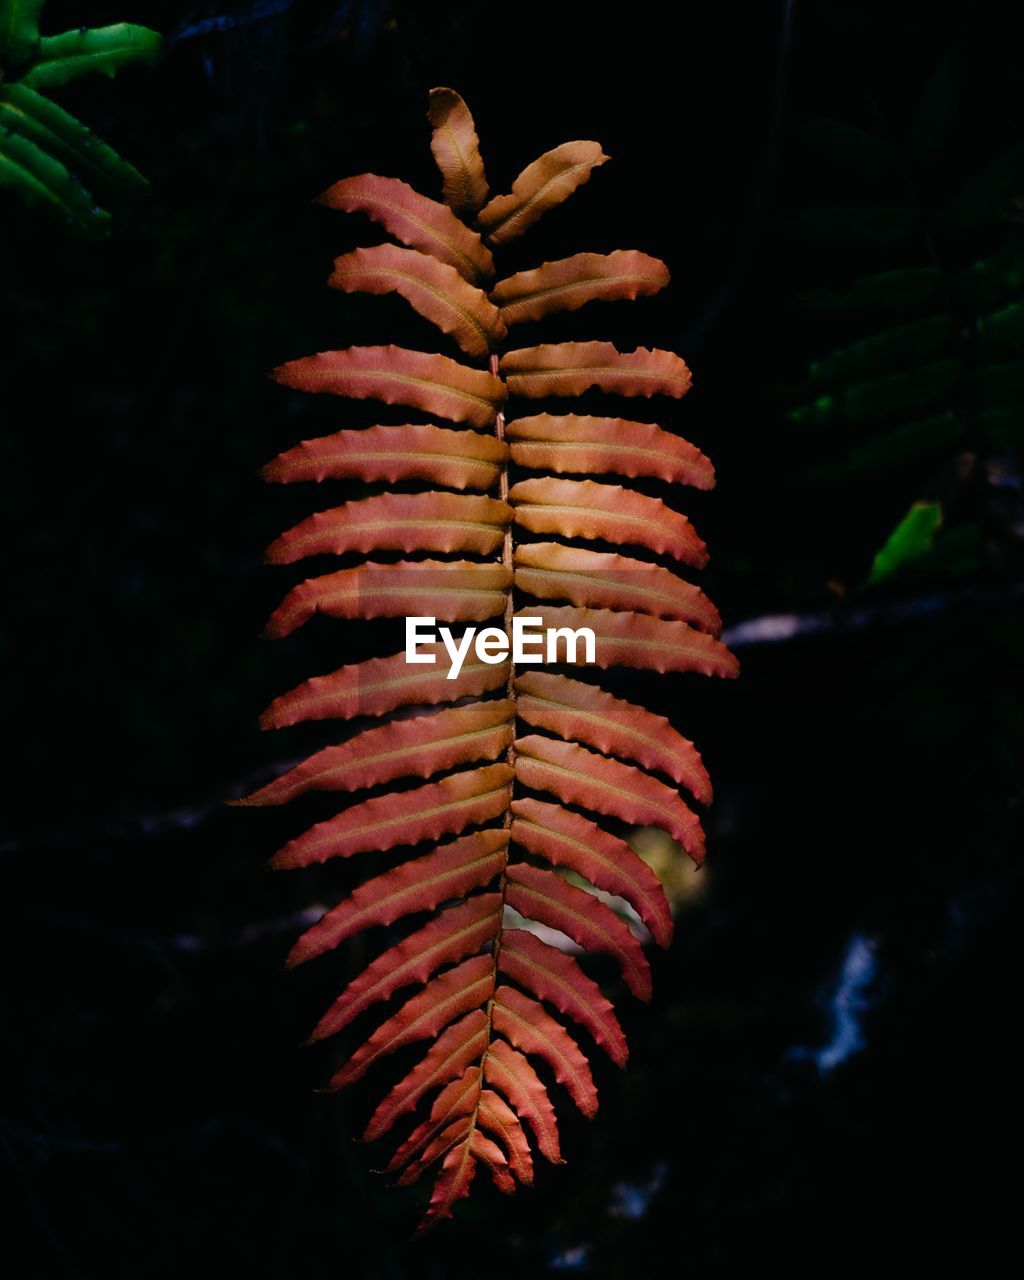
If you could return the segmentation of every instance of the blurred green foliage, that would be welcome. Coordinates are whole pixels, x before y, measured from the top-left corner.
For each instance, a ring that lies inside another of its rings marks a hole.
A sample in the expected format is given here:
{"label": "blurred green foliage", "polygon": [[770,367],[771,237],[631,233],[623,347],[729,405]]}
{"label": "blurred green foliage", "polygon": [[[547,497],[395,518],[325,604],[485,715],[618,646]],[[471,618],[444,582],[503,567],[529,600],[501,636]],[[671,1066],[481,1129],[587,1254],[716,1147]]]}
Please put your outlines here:
{"label": "blurred green foliage", "polygon": [[[864,586],[873,587],[910,572],[944,576],[978,570],[987,538],[985,488],[989,455],[1020,445],[1024,420],[1019,410],[1024,383],[1024,245],[1021,238],[1024,148],[1015,145],[966,176],[955,171],[945,150],[959,117],[957,61],[950,54],[932,75],[908,124],[888,136],[827,118],[803,118],[797,130],[801,162],[811,173],[822,173],[839,199],[834,203],[790,210],[783,230],[822,264],[820,277],[838,279],[835,289],[817,287],[800,295],[798,305],[818,344],[834,341],[808,364],[805,381],[786,390],[784,418],[798,451],[818,456],[806,479],[813,485],[850,486],[897,477],[911,507],[879,549]],[[843,189],[861,198],[867,187],[879,203],[841,203]],[[848,277],[849,262],[857,262],[856,275]]]}
{"label": "blurred green foliage", "polygon": [[0,185],[14,191],[32,208],[42,209],[86,237],[96,239],[109,235],[110,215],[98,205],[86,182],[103,190],[131,195],[148,191],[148,184],[138,171],[80,121],[48,98],[45,94],[93,71],[111,76],[124,66],[155,61],[162,49],[162,36],[149,28],[124,23],[93,29],[82,27],[53,36],[41,36],[38,24],[44,0],[0,0]]}

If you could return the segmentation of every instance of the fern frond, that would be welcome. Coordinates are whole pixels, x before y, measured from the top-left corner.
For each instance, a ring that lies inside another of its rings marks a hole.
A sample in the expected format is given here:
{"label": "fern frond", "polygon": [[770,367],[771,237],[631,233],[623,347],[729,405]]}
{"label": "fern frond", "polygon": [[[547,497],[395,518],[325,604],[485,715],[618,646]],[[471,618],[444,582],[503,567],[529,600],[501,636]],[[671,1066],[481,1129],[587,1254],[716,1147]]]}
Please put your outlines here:
{"label": "fern frond", "polygon": [[[706,851],[701,821],[688,802],[711,803],[711,784],[697,749],[668,720],[580,678],[524,666],[509,644],[521,619],[540,620],[556,663],[735,676],[739,666],[720,638],[722,619],[702,590],[649,553],[700,569],[708,551],[687,517],[659,497],[590,476],[640,477],[707,490],[715,485],[712,464],[698,448],[663,426],[611,417],[538,413],[505,421],[509,398],[579,395],[594,389],[618,395],[683,397],[691,379],[683,358],[658,348],[621,352],[609,342],[567,342],[503,352],[507,327],[599,300],[627,300],[654,293],[669,281],[665,264],[635,250],[576,255],[504,278],[494,286],[491,253],[579,187],[606,157],[596,143],[568,142],[527,167],[508,194],[489,201],[473,118],[454,90],[434,90],[429,112],[445,205],[394,180],[365,175],[335,184],[321,199],[333,208],[366,212],[406,246],[382,245],[339,257],[329,283],[347,291],[397,294],[456,341],[465,360],[390,346],[354,347],[291,361],[274,371],[275,380],[294,389],[403,404],[461,425],[454,430],[427,423],[342,430],[285,451],[263,470],[277,484],[345,478],[417,486],[354,499],[308,516],[273,542],[266,558],[284,566],[315,556],[402,552],[405,560],[359,563],[294,585],[266,628],[286,636],[317,613],[351,619],[413,617],[483,624],[495,648],[472,648],[473,626],[444,630],[410,663],[402,653],[343,666],[277,697],[260,721],[268,729],[315,720],[379,719],[320,750],[237,804],[258,807],[292,802],[311,792],[354,794],[342,811],[291,839],[272,859],[278,869],[396,849],[397,864],[368,876],[299,938],[288,957],[290,967],[327,955],[359,932],[427,914],[427,921],[390,944],[347,984],[313,1030],[314,1041],[334,1036],[379,1003],[403,996],[330,1077],[330,1089],[346,1088],[399,1048],[420,1044],[414,1063],[374,1110],[363,1136],[372,1141],[407,1122],[386,1170],[400,1186],[434,1178],[422,1229],[439,1223],[468,1192],[480,1164],[503,1194],[534,1180],[533,1151],[562,1163],[552,1089],[560,1085],[587,1117],[598,1109],[589,1053],[595,1045],[621,1068],[629,1051],[614,1005],[586,969],[589,955],[610,956],[627,991],[646,1002],[652,977],[641,936],[667,947],[674,927],[664,889],[650,868],[611,827],[658,825],[698,864]],[[591,630],[594,650],[571,653],[569,633]]]}

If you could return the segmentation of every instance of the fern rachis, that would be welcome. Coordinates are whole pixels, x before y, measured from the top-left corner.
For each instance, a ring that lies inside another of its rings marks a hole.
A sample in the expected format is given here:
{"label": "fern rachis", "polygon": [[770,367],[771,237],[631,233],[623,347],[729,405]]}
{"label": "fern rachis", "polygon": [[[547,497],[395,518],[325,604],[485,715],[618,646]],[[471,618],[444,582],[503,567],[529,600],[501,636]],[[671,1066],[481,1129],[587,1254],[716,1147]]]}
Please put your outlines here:
{"label": "fern rachis", "polygon": [[[240,803],[277,805],[312,791],[356,792],[406,778],[416,785],[356,801],[287,843],[273,858],[282,869],[423,844],[427,850],[365,880],[297,941],[289,965],[319,957],[360,931],[428,911],[428,921],[385,950],[345,987],[312,1032],[316,1041],[336,1034],[373,1006],[417,986],[332,1076],[331,1088],[344,1088],[397,1048],[425,1039],[428,1049],[375,1109],[363,1136],[376,1140],[407,1116],[414,1124],[387,1167],[401,1185],[436,1174],[424,1228],[450,1215],[481,1164],[504,1193],[532,1180],[532,1149],[560,1163],[558,1129],[545,1075],[558,1082],[587,1117],[596,1111],[597,1095],[586,1055],[562,1020],[576,1024],[621,1067],[628,1051],[614,1008],[575,958],[532,932],[530,922],[565,935],[581,950],[610,956],[633,995],[650,999],[650,968],[637,936],[605,902],[561,873],[629,902],[660,946],[670,942],[673,923],[661,884],[645,863],[598,819],[661,826],[699,863],[705,854],[700,819],[678,790],[709,804],[711,786],[696,749],[663,718],[578,678],[467,651],[457,670],[444,643],[424,646],[434,665],[411,665],[402,653],[341,667],[276,698],[261,722],[274,729],[308,720],[382,717],[382,722],[323,749]],[[343,291],[397,292],[477,363],[393,347],[358,347],[292,360],[273,374],[284,386],[412,407],[458,425],[371,426],[304,442],[270,462],[263,475],[276,483],[348,477],[427,486],[354,500],[309,517],[274,541],[267,558],[283,564],[322,554],[397,552],[415,558],[373,562],[307,579],[289,593],[268,624],[270,635],[286,635],[318,612],[352,619],[436,614],[439,621],[495,625],[510,638],[518,617],[540,618],[546,627],[594,631],[593,665],[734,676],[738,664],[721,642],[718,611],[696,586],[642,555],[649,551],[698,568],[708,559],[704,545],[684,515],[633,488],[588,477],[648,477],[708,489],[715,483],[710,462],[695,446],[654,424],[580,415],[506,417],[507,399],[578,395],[591,388],[626,396],[684,396],[691,376],[680,356],[659,349],[621,353],[608,342],[570,342],[507,350],[514,325],[599,300],[631,299],[658,291],[669,281],[665,265],[643,253],[579,254],[492,283],[495,250],[573,193],[606,158],[596,142],[567,142],[528,166],[507,195],[490,199],[472,118],[457,93],[433,90],[429,115],[447,204],[431,201],[395,179],[364,175],[337,183],[320,199],[330,207],[366,213],[403,244],[356,250],[338,259],[329,283]],[[516,591],[536,602],[517,610]]]}

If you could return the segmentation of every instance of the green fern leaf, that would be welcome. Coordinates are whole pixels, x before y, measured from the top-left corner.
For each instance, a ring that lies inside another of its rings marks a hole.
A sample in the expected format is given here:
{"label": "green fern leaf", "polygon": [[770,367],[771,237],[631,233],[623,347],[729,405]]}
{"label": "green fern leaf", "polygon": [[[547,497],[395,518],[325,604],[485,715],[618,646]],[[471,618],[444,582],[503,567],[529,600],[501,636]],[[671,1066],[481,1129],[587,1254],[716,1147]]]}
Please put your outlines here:
{"label": "green fern leaf", "polygon": [[39,35],[38,22],[44,0],[0,0],[0,186],[17,193],[26,204],[54,215],[67,226],[94,240],[109,234],[110,219],[84,184],[87,180],[109,190],[138,195],[148,190],[148,183],[136,169],[80,121],[40,92],[56,88],[92,71],[112,76],[124,66],[155,60],[162,48],[162,36],[148,28],[123,23],[97,29],[81,28],[50,37]]}
{"label": "green fern leaf", "polygon": [[41,38],[38,59],[22,79],[22,83],[37,89],[50,89],[64,85],[87,73],[96,72],[111,76],[125,66],[140,62],[151,63],[160,55],[163,42],[159,34],[145,27],[123,23],[102,28],[67,31],[57,36]]}

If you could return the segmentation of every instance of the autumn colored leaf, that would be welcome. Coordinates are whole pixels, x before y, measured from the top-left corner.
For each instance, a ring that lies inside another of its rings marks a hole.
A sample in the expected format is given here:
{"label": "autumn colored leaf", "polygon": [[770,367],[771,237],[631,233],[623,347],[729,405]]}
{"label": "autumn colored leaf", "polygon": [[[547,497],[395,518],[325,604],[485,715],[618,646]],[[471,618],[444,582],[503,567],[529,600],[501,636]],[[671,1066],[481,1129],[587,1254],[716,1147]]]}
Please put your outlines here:
{"label": "autumn colored leaf", "polygon": [[579,481],[540,477],[519,481],[509,493],[516,523],[532,532],[601,540],[615,544],[643,546],[655,552],[668,554],[698,568],[707,563],[706,547],[686,518],[660,501],[621,486],[585,480]]}
{"label": "autumn colored leaf", "polygon": [[397,720],[364,731],[340,745],[325,748],[236,804],[252,806],[282,804],[310,791],[352,791],[411,776],[424,778],[460,764],[497,757],[510,745],[515,708],[510,700],[490,700],[409,719]]}
{"label": "autumn colored leaf", "polygon": [[480,209],[487,197],[488,187],[479,148],[479,141],[472,116],[460,95],[450,88],[435,88],[430,91],[428,103],[428,117],[433,128],[431,149],[443,179],[444,200],[460,218],[471,217]]}
{"label": "autumn colored leaf", "polygon": [[572,743],[558,741],[538,735],[530,735],[516,741],[515,777],[532,790],[549,792],[570,803],[618,818],[627,823],[656,825],[665,830],[685,848],[698,863],[704,859],[704,838],[698,817],[686,805],[675,790],[635,767]]}
{"label": "autumn colored leaf", "polygon": [[721,631],[721,616],[700,589],[664,568],[630,557],[545,542],[521,544],[514,553],[514,584],[521,589],[541,599],[565,599],[576,605],[642,612],[665,618],[675,618],[716,635]]}
{"label": "autumn colored leaf", "polygon": [[609,954],[620,966],[623,978],[632,993],[642,1000],[649,1000],[651,993],[650,968],[640,945],[625,923],[604,903],[595,896],[571,884],[560,875],[522,862],[510,869],[506,898],[509,905],[523,915],[564,933],[587,951]]}
{"label": "autumn colored leaf", "polygon": [[540,319],[555,312],[575,310],[590,301],[628,299],[655,293],[669,283],[668,269],[660,260],[634,250],[619,250],[609,254],[582,253],[515,274],[498,282],[491,291],[490,299],[499,308],[503,321],[509,325]]}
{"label": "autumn colored leaf", "polygon": [[483,823],[506,811],[512,772],[506,764],[496,764],[450,775],[442,780],[409,790],[372,798],[351,806],[336,817],[316,825],[300,836],[288,842],[274,857],[272,865],[278,869],[319,864],[333,857],[348,857],[358,853],[412,844],[461,832],[473,824]]}
{"label": "autumn colored leaf", "polygon": [[[595,635],[595,665],[603,668],[622,666],[659,671],[691,671],[728,678],[738,675],[739,663],[720,641],[683,623],[656,619],[643,615],[601,609],[559,608],[535,606],[521,615],[539,618],[542,628],[567,629],[589,628]],[[564,660],[565,647],[563,642],[557,652],[560,660]],[[578,661],[584,662],[584,650],[579,648]]]}
{"label": "autumn colored leaf", "polygon": [[585,1028],[618,1066],[624,1066],[629,1056],[626,1040],[612,1006],[594,981],[586,975],[573,957],[524,930],[505,928],[498,963],[499,971]]}
{"label": "autumn colored leaf", "polygon": [[597,474],[610,473],[631,477],[649,476],[706,490],[714,487],[715,477],[711,461],[689,442],[654,425],[613,418],[573,415],[556,416],[542,414],[515,419],[506,424],[506,436],[510,443],[512,460],[520,466],[559,473]]}
{"label": "autumn colored leaf", "polygon": [[386,1167],[385,1172],[394,1174],[431,1144],[456,1121],[469,1114],[478,1106],[481,1093],[481,1069],[477,1064],[467,1068],[463,1074],[446,1085],[436,1096],[427,1119],[416,1126],[405,1141],[400,1145]]}
{"label": "autumn colored leaf", "polygon": [[[488,1044],[489,1029],[487,1016],[481,1008],[458,1020],[438,1036],[424,1056],[407,1075],[396,1083],[375,1110],[362,1136],[364,1141],[374,1141],[389,1131],[396,1121],[416,1107],[421,1099],[434,1089],[445,1084],[481,1057]],[[533,1091],[525,1083],[520,1085],[524,1097],[531,1097],[539,1112],[543,1114]],[[492,1077],[496,1068],[490,1067]]]}
{"label": "autumn colored leaf", "polygon": [[404,244],[428,254],[454,267],[471,283],[488,279],[493,273],[493,258],[478,234],[465,225],[448,207],[421,195],[401,180],[365,173],[336,183],[318,198],[320,203],[337,210],[364,212]]}
{"label": "autumn colored leaf", "polygon": [[505,984],[495,991],[492,1019],[495,1030],[524,1054],[534,1054],[547,1062],[558,1082],[564,1086],[584,1115],[591,1117],[596,1113],[598,1104],[596,1088],[586,1059],[576,1043],[560,1024],[546,1012],[541,1004]]}
{"label": "autumn colored leaf", "polygon": [[383,715],[398,708],[414,704],[434,705],[467,697],[476,697],[506,685],[509,663],[490,664],[468,656],[455,679],[449,679],[451,659],[443,643],[421,645],[421,653],[434,659],[434,664],[410,667],[403,651],[391,656],[349,665],[327,675],[311,678],[273,701],[260,718],[260,728],[281,728],[305,721],[333,718],[348,719],[362,715]]}
{"label": "autumn colored leaf", "polygon": [[564,202],[577,188],[588,180],[593,169],[609,160],[598,143],[589,141],[574,141],[565,143],[546,153],[530,164],[515,180],[510,194],[493,198],[479,213],[477,223],[484,233],[486,241],[492,247],[504,244],[520,235],[548,210]]}
{"label": "autumn colored leaf", "polygon": [[[348,979],[309,1037],[317,1042],[351,1028],[328,1088],[348,1088],[393,1054],[392,1083],[366,1123],[365,1141],[397,1132],[384,1169],[398,1186],[433,1180],[421,1232],[448,1219],[481,1168],[503,1195],[534,1180],[534,1155],[563,1162],[550,1078],[590,1117],[599,1104],[588,1057],[595,1045],[621,1068],[630,1052],[612,1001],[588,969],[591,956],[609,956],[632,993],[645,1002],[652,992],[646,943],[668,946],[674,928],[659,878],[618,832],[636,824],[659,826],[699,863],[705,852],[701,822],[679,790],[709,805],[712,787],[696,747],[663,717],[580,678],[526,666],[498,651],[520,618],[539,620],[558,663],[733,677],[739,665],[721,640],[722,618],[698,586],[650,555],[702,569],[709,553],[674,496],[597,480],[609,476],[712,489],[713,464],[694,444],[662,426],[610,416],[537,413],[506,421],[507,397],[610,395],[682,398],[692,379],[683,358],[659,347],[622,351],[608,341],[561,342],[507,350],[507,327],[600,302],[653,295],[669,282],[665,263],[637,250],[578,253],[494,279],[493,253],[571,195],[607,157],[596,142],[566,142],[527,166],[507,194],[489,198],[476,128],[464,100],[443,87],[430,94],[428,113],[445,204],[429,199],[397,179],[365,174],[336,183],[320,199],[331,208],[368,215],[396,240],[337,257],[329,284],[345,292],[396,293],[460,347],[464,359],[392,346],[355,346],[289,361],[271,375],[292,389],[397,405],[456,424],[358,425],[358,405],[344,428],[286,449],[262,469],[270,482],[353,480],[382,487],[323,504],[271,542],[266,559],[281,566],[324,555],[346,556],[343,566],[295,584],[268,621],[267,635],[288,636],[315,614],[344,619],[411,618],[453,622],[407,661],[405,652],[354,662],[304,681],[272,702],[259,723],[275,730],[310,721],[356,720],[355,733],[327,739],[237,804],[242,809],[284,804],[311,794],[344,796],[337,812],[288,840],[271,861],[276,869],[311,867],[338,858],[387,854],[293,943],[287,965],[339,963]],[[336,953],[370,930],[383,939],[366,961]],[[595,651],[569,654],[570,633],[592,631]]]}
{"label": "autumn colored leaf", "polygon": [[686,786],[700,803],[707,805],[713,800],[711,783],[695,746],[675,730],[666,718],[608,693],[596,686],[560,675],[530,670],[515,677],[516,713],[521,720],[571,741],[581,741],[607,755],[620,756],[666,774],[676,782]]}
{"label": "autumn colored leaf", "polygon": [[[372,1033],[331,1079],[330,1088],[343,1088],[359,1078],[380,1058],[394,1052],[405,1044],[420,1039],[432,1039],[453,1019],[477,1007],[492,996],[495,979],[493,962],[489,956],[475,956],[449,969],[431,981]],[[396,988],[392,985],[396,973],[401,975],[401,984],[422,971],[423,951],[416,955],[416,968],[408,971],[395,955],[396,969],[388,974],[381,998],[386,998]],[[497,927],[496,917],[483,916],[483,926],[494,931]],[[362,995],[355,1003],[360,1011],[365,1007],[366,996]],[[340,1016],[337,1002],[332,1008],[332,1017],[337,1021]],[[467,935],[476,941],[476,934],[467,928]],[[481,941],[491,936],[484,932]],[[456,939],[461,936],[456,929]]]}
{"label": "autumn colored leaf", "polygon": [[546,1088],[526,1056],[502,1040],[495,1038],[487,1055],[484,1068],[484,1078],[500,1089],[513,1105],[517,1113],[526,1119],[530,1126],[540,1151],[550,1162],[558,1164],[564,1163],[561,1156],[556,1116]]}
{"label": "autumn colored leaf", "polygon": [[323,352],[286,363],[274,370],[272,376],[279,383],[298,390],[321,392],[357,399],[374,398],[389,404],[408,405],[453,420],[479,427],[491,425],[506,394],[504,385],[490,373],[470,368],[446,357],[392,346],[370,346]]}
{"label": "autumn colored leaf", "polygon": [[[380,955],[351,982],[329,1008],[315,1028],[311,1038],[320,1039],[337,1033],[375,1003],[386,1000],[402,987],[415,983],[424,984],[441,967],[459,962],[478,951],[498,931],[502,901],[500,893],[475,896],[447,909],[416,931]],[[478,981],[479,966],[471,968],[463,966],[453,972],[455,976],[441,989],[446,996]],[[331,1082],[334,1087],[342,1087],[348,1081],[335,1079]]]}
{"label": "autumn colored leaf", "polygon": [[579,395],[592,388],[624,396],[650,396],[661,393],[679,399],[690,389],[692,378],[685,362],[676,354],[666,350],[639,348],[631,352],[620,352],[609,342],[593,342],[546,344],[505,353],[500,359],[499,368],[511,394],[530,398]]}
{"label": "autumn colored leaf", "polygon": [[667,946],[672,938],[673,928],[669,906],[660,882],[647,865],[624,841],[604,831],[588,818],[564,807],[530,798],[512,801],[511,838],[530,853],[577,873],[597,888],[624,898],[636,911],[660,946]]}
{"label": "autumn colored leaf", "polygon": [[374,426],[361,430],[344,430],[318,439],[306,441],[286,451],[265,466],[260,475],[269,482],[284,483],[350,478],[394,483],[418,478],[458,489],[487,490],[496,484],[508,456],[508,447],[493,437],[462,429],[454,430],[427,424],[410,424],[402,426]]}
{"label": "autumn colored leaf", "polygon": [[493,553],[502,543],[505,527],[512,518],[511,508],[505,503],[488,497],[429,491],[412,494],[384,493],[315,514],[280,536],[267,550],[268,563],[288,564],[312,555],[383,550]]}
{"label": "autumn colored leaf", "polygon": [[503,829],[489,828],[453,841],[420,858],[405,862],[385,873],[365,881],[302,935],[289,953],[287,964],[292,967],[336,947],[346,938],[372,925],[388,925],[407,914],[433,909],[445,901],[462,897],[474,889],[483,887],[505,869],[509,836]]}
{"label": "autumn colored leaf", "polygon": [[501,1140],[501,1145],[507,1153],[509,1171],[522,1185],[531,1185],[533,1181],[533,1163],[528,1140],[519,1119],[500,1095],[491,1090],[482,1090],[478,1105],[478,1118],[481,1124]]}
{"label": "autumn colored leaf", "polygon": [[357,250],[336,259],[327,284],[342,291],[376,294],[399,293],[421,315],[453,338],[462,350],[472,356],[487,356],[506,334],[506,324],[500,313],[481,290],[468,283],[454,268],[424,253],[384,244]]}
{"label": "autumn colored leaf", "polygon": [[268,622],[266,634],[273,638],[285,637],[317,613],[337,618],[364,618],[429,615],[431,606],[445,620],[486,620],[503,612],[511,575],[504,566],[467,561],[443,561],[424,560],[383,564],[370,563],[307,580],[290,591]]}

